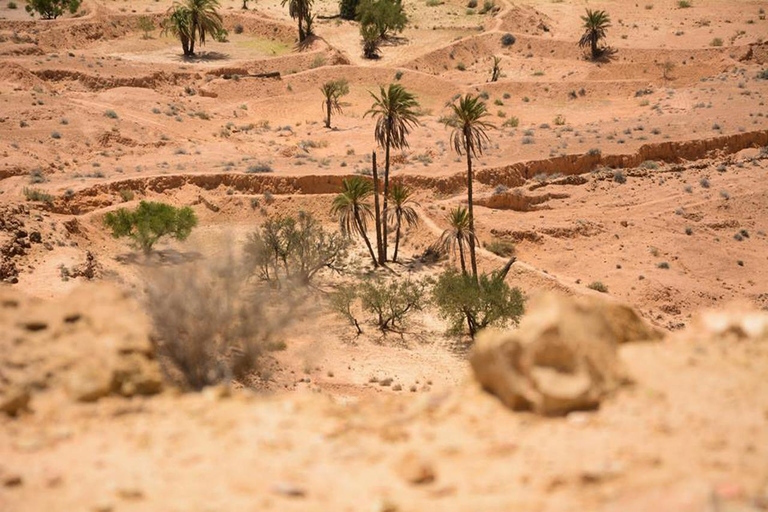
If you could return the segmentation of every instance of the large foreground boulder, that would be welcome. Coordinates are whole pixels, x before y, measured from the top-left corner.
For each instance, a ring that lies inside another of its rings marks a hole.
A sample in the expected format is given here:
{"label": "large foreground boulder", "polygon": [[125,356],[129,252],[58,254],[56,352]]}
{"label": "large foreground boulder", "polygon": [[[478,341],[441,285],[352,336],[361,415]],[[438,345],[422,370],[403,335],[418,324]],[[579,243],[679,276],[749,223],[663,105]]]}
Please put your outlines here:
{"label": "large foreground boulder", "polygon": [[604,397],[628,380],[617,351],[619,345],[625,342],[658,339],[662,334],[646,323],[628,306],[605,299],[589,297],[571,297],[555,294],[543,294],[531,300],[518,330],[502,332],[489,330],[479,336],[470,360],[476,378],[483,388],[495,395],[506,405],[515,410],[530,410],[547,415],[560,415],[570,411],[596,408]]}
{"label": "large foreground boulder", "polygon": [[162,386],[162,378],[149,336],[150,324],[137,303],[124,293],[107,284],[81,286],[65,299],[47,301],[30,298],[11,288],[0,288],[0,411],[14,415],[27,408],[36,393],[48,391],[62,391],[74,401],[93,401],[111,394],[126,396],[158,393]]}

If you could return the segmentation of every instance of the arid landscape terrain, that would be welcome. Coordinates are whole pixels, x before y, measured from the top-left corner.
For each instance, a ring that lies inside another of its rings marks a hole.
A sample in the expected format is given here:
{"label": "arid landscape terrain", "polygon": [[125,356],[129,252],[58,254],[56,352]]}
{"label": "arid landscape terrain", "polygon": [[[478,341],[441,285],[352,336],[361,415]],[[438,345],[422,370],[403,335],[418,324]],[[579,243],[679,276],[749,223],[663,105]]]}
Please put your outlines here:
{"label": "arid landscape terrain", "polygon": [[[29,15],[24,1],[0,1],[0,511],[219,511],[223,510],[729,512],[768,511],[768,2],[755,0],[494,0],[418,0],[399,3],[408,23],[377,41],[376,59],[364,53],[363,21],[342,19],[336,0],[312,3],[311,33],[299,43],[296,20],[279,0],[222,0],[217,9],[222,29],[187,57],[169,22],[171,0],[88,0],[53,20]],[[191,227],[137,249],[120,228],[120,218],[144,204],[160,204],[195,219]],[[414,95],[404,143],[391,145],[389,166],[374,103],[387,91]],[[467,149],[457,114],[465,98],[483,105],[478,143],[471,151],[473,197],[468,202]],[[381,263],[375,217],[387,167],[390,204],[405,189],[404,213],[387,209],[388,249]],[[580,45],[587,9],[610,15],[598,56]],[[445,311],[474,293],[503,298],[484,322],[459,308],[458,322]],[[307,226],[300,243],[273,254],[264,248],[296,226]],[[363,188],[361,210],[349,209],[355,185]],[[320,88],[331,83],[344,90],[328,102]],[[476,273],[469,259],[473,236],[476,240]]]}

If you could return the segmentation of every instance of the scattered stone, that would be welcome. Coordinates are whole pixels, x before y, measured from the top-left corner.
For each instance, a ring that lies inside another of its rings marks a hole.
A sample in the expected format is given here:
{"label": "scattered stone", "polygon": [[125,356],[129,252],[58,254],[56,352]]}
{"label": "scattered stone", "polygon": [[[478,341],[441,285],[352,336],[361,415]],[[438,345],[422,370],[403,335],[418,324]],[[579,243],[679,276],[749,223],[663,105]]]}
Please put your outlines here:
{"label": "scattered stone", "polygon": [[411,451],[405,454],[400,458],[395,467],[397,474],[407,482],[414,485],[428,484],[436,481],[436,473],[431,462],[415,452]]}
{"label": "scattered stone", "polygon": [[279,482],[272,486],[272,491],[280,495],[295,498],[302,498],[306,497],[306,490],[290,482]]}
{"label": "scattered stone", "polygon": [[386,378],[379,381],[379,385],[385,387],[387,387],[391,385],[393,381],[393,379],[391,378]]}
{"label": "scattered stone", "polygon": [[8,488],[19,487],[23,484],[23,479],[20,474],[12,473],[14,474],[5,475],[4,474],[2,478],[3,486]]}
{"label": "scattered stone", "polygon": [[0,412],[4,413],[10,416],[15,417],[21,412],[28,410],[29,403],[31,398],[29,392],[25,389],[21,387],[13,387],[5,390],[0,390]]}

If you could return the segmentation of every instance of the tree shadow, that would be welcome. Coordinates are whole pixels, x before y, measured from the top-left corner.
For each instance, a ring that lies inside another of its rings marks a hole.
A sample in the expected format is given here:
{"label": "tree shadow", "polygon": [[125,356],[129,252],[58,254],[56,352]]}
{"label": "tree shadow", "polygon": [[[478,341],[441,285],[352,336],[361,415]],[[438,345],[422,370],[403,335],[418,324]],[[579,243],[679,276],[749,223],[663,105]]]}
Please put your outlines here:
{"label": "tree shadow", "polygon": [[294,50],[298,52],[303,52],[307,51],[311,49],[315,41],[319,40],[318,36],[314,35],[307,36],[303,41],[297,42],[294,46]]}
{"label": "tree shadow", "polygon": [[179,55],[179,60],[192,63],[199,62],[204,62],[226,60],[230,59],[230,55],[226,53],[214,51],[202,51],[204,52],[199,52],[192,56]]}
{"label": "tree shadow", "polygon": [[409,39],[401,36],[389,35],[381,39],[381,46],[399,46],[407,44],[409,41]]}
{"label": "tree shadow", "polygon": [[618,50],[612,47],[604,47],[599,50],[598,56],[593,58],[591,54],[585,55],[585,59],[593,62],[604,63],[609,63],[615,59],[618,52]]}
{"label": "tree shadow", "polygon": [[149,256],[139,252],[133,252],[116,255],[115,260],[124,265],[134,265],[146,267],[169,267],[201,260],[203,258],[202,254],[196,251],[181,252],[174,249],[154,250]]}

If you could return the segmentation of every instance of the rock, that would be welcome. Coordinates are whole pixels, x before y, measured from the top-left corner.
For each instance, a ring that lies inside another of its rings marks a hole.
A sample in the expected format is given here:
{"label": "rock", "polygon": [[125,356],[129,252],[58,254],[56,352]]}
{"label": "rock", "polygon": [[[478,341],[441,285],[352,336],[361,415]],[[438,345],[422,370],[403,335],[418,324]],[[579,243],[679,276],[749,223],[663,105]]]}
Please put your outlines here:
{"label": "rock", "polygon": [[395,465],[395,471],[402,479],[411,484],[418,485],[431,483],[436,480],[436,473],[432,463],[415,452],[411,451],[404,454]]}
{"label": "rock", "polygon": [[[0,307],[0,325],[8,327],[0,331],[0,365],[10,367],[3,376],[9,383],[0,393],[1,410],[12,414],[26,405],[30,398],[22,393],[11,400],[8,389],[33,389],[38,393],[53,388],[63,388],[74,401],[91,402],[111,394],[126,396],[155,394],[161,391],[163,383],[161,369],[154,356],[154,349],[149,336],[150,323],[140,306],[125,293],[104,283],[79,287],[69,296],[59,300],[44,301],[30,298],[10,288],[0,288],[0,304],[14,304],[14,307]],[[24,365],[15,364],[24,360]]]}
{"label": "rock", "polygon": [[3,486],[8,488],[15,487],[20,487],[23,483],[23,479],[20,474],[12,473],[14,474],[3,475],[2,480]]}
{"label": "rock", "polygon": [[272,486],[272,491],[283,496],[291,497],[296,498],[302,498],[306,497],[306,490],[296,485],[291,482],[279,482]]}
{"label": "rock", "polygon": [[379,381],[379,385],[385,387],[387,387],[391,385],[393,381],[393,379],[391,378],[386,378]]}
{"label": "rock", "polygon": [[647,324],[629,307],[600,298],[584,297],[576,298],[553,294],[545,294],[530,300],[529,309],[518,330],[509,332],[487,331],[480,335],[470,358],[475,377],[483,388],[497,396],[503,403],[514,410],[531,410],[546,415],[561,415],[576,410],[587,410],[596,408],[604,397],[628,380],[618,356],[617,345],[630,341],[659,338],[659,332]]}
{"label": "rock", "polygon": [[17,416],[21,412],[27,410],[31,398],[29,392],[25,389],[21,387],[14,387],[0,391],[0,412],[1,412],[13,417]]}

